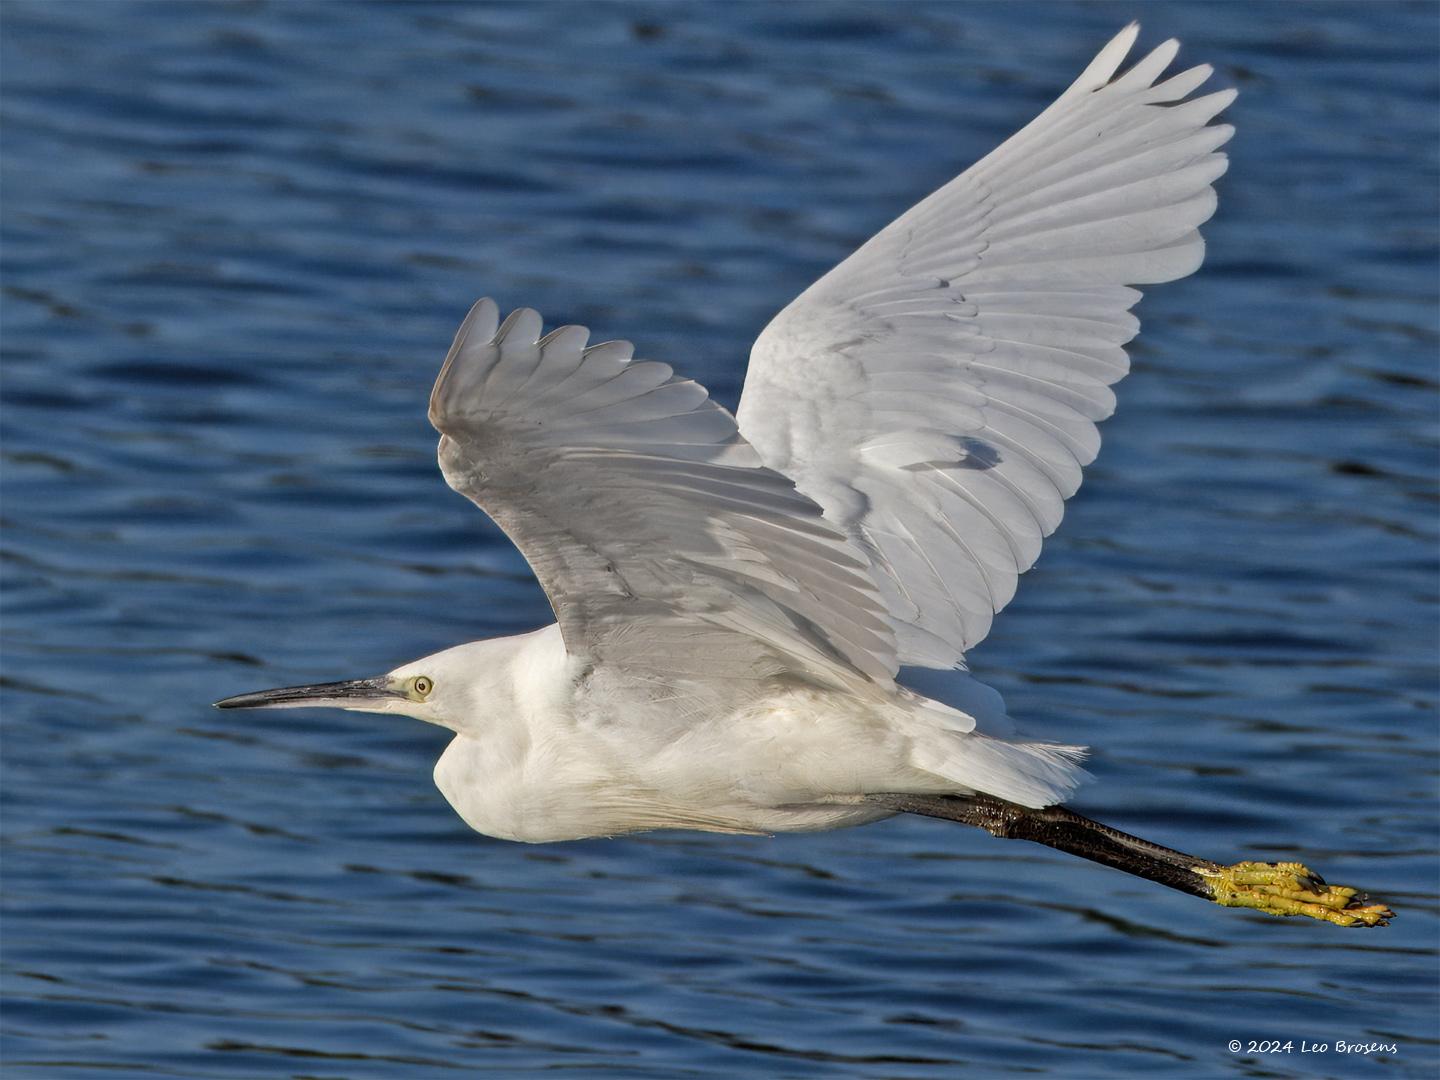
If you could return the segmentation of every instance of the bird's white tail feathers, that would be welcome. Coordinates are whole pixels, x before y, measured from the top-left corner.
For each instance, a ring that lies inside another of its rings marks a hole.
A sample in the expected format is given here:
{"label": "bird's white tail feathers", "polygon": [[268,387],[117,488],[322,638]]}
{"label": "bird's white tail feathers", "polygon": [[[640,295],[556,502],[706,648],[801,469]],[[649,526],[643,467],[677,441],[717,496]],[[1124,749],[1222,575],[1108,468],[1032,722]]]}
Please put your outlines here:
{"label": "bird's white tail feathers", "polygon": [[1081,746],[1033,742],[1016,742],[972,733],[941,733],[915,745],[911,760],[915,766],[952,782],[962,789],[991,795],[1035,809],[1064,802],[1090,775],[1080,764],[1088,750]]}
{"label": "bird's white tail feathers", "polygon": [[[1087,754],[1086,747],[1038,742],[1014,741],[984,732],[1014,730],[998,695],[991,691],[988,700],[972,694],[973,703],[984,705],[974,715],[917,694],[908,699],[907,727],[911,736],[910,765],[956,785],[961,790],[987,794],[1034,808],[1060,803],[1091,776],[1079,764]],[[984,687],[971,678],[972,687]]]}
{"label": "bird's white tail feathers", "polygon": [[909,736],[909,764],[950,784],[958,791],[983,793],[1034,808],[1061,803],[1092,776],[1079,765],[1089,751],[1083,746],[1012,740],[1015,726],[999,693],[964,671],[934,672],[923,689],[943,695],[945,700],[929,697],[910,686],[901,691],[904,715],[891,721]]}

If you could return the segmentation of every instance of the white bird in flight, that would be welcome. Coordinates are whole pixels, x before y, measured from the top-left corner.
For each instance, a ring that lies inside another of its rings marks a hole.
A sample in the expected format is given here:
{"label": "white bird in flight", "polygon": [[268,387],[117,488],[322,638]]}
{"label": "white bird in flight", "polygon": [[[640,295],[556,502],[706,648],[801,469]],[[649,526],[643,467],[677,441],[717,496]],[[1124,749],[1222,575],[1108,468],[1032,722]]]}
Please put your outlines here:
{"label": "white bird in flight", "polygon": [[1216,864],[1130,837],[1059,806],[1083,779],[1081,748],[1017,740],[998,694],[959,671],[946,704],[904,687],[901,667],[960,668],[1036,558],[1100,446],[1096,425],[1114,410],[1113,384],[1126,374],[1139,290],[1194,273],[1205,253],[1198,227],[1213,214],[1231,126],[1213,123],[1235,91],[1192,96],[1212,72],[1207,64],[1161,78],[1179,48],[1171,39],[1117,75],[1139,31],[1134,23],[1114,38],[1050,108],[978,163],[898,218],[779,313],[755,342],[738,414],[732,415],[665,363],[634,359],[628,341],[589,345],[587,329],[568,325],[544,335],[539,314],[478,301],[460,327],[429,400],[445,481],[490,514],[524,554],[548,596],[557,622],[528,634],[461,644],[374,678],[237,695],[220,708],[334,707],[415,717],[456,732],[434,769],[438,788],[472,829],[507,840],[547,842],[669,828],[757,834],[858,825],[903,811],[956,820],[1066,850],[1222,903],[1355,925],[1381,924],[1390,912],[1348,889],[1329,887],[1299,864]]}

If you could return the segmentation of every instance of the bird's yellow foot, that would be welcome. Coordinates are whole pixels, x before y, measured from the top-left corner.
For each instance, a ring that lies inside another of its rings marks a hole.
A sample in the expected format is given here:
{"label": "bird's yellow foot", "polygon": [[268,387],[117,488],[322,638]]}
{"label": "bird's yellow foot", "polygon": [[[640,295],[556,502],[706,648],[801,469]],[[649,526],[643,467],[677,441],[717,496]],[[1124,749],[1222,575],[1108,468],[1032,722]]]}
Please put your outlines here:
{"label": "bird's yellow foot", "polygon": [[1214,901],[1223,906],[1250,908],[1279,916],[1307,916],[1343,926],[1363,925],[1368,926],[1385,925],[1393,914],[1385,904],[1369,904],[1369,897],[1353,888],[1327,885],[1324,880],[1300,863],[1269,863],[1247,861],[1213,870],[1199,867],[1196,872],[1207,880]]}

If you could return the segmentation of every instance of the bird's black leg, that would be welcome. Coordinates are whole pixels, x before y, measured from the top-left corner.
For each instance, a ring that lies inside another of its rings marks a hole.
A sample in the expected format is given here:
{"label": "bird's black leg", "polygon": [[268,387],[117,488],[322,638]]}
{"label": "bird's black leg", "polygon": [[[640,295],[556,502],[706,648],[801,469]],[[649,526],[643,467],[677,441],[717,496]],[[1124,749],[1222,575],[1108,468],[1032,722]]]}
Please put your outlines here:
{"label": "bird's black leg", "polygon": [[1000,838],[1030,840],[1210,900],[1211,892],[1199,869],[1216,872],[1223,869],[1222,865],[1157,845],[1089,819],[1061,805],[1033,809],[986,795],[962,796],[895,794],[866,795],[866,800],[898,811],[951,820],[982,828]]}
{"label": "bird's black leg", "polygon": [[1384,904],[1371,904],[1368,897],[1351,888],[1330,886],[1302,864],[1245,862],[1227,866],[1158,845],[1112,828],[1059,805],[1034,809],[986,795],[941,795],[881,793],[864,795],[862,801],[897,811],[950,820],[982,828],[998,837],[1036,842],[1226,906],[1246,907],[1279,915],[1304,915],[1343,925],[1384,925],[1392,913]]}

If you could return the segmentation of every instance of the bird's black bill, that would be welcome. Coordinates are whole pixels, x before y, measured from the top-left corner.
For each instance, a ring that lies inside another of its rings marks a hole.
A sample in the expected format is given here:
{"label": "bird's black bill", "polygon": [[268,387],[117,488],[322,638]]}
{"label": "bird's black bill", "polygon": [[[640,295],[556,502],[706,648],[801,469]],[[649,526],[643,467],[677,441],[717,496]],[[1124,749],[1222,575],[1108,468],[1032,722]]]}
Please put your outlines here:
{"label": "bird's black bill", "polygon": [[356,708],[368,703],[377,704],[387,700],[406,697],[402,692],[391,687],[389,678],[379,677],[311,685],[271,689],[228,697],[214,703],[217,709],[240,709],[318,707]]}

